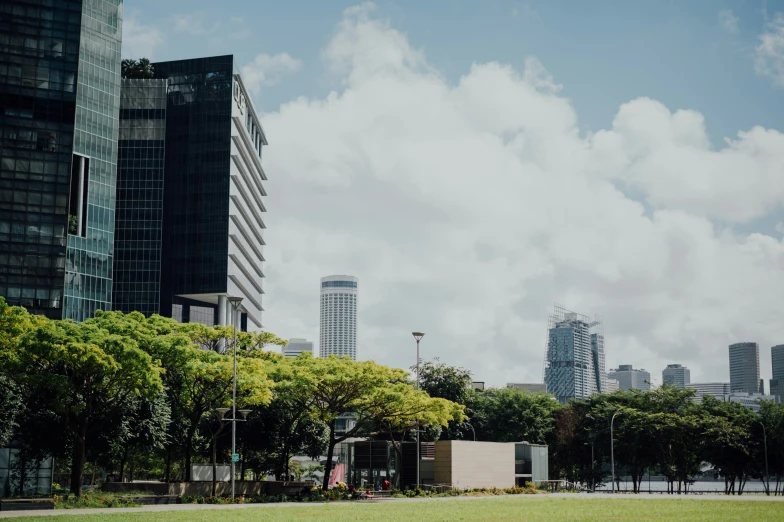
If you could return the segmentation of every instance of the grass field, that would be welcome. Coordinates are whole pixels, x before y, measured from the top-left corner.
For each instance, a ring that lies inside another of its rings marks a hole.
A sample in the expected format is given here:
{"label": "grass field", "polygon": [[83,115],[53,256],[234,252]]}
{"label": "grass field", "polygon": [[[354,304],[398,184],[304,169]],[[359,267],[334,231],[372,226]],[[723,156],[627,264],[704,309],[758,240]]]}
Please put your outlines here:
{"label": "grass field", "polygon": [[236,522],[365,521],[393,522],[412,521],[493,521],[540,521],[544,522],[583,521],[688,521],[711,522],[726,521],[781,522],[784,518],[784,502],[715,500],[665,499],[556,498],[543,495],[499,498],[467,499],[445,499],[436,501],[360,503],[337,503],[326,505],[269,505],[257,508],[209,510],[78,515],[60,515],[56,517],[26,517],[10,519],[19,522],[181,522]]}

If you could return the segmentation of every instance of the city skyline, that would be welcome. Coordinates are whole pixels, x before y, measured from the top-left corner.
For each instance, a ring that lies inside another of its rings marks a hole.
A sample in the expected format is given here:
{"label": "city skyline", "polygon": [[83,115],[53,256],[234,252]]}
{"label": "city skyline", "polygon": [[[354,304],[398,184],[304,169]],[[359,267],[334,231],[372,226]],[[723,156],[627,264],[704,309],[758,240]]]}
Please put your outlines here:
{"label": "city skyline", "polygon": [[[319,311],[313,295],[314,282],[327,273],[352,273],[364,282],[358,311],[358,357],[407,369],[413,350],[410,331],[423,330],[422,357],[472,369],[476,378],[493,385],[541,380],[542,336],[551,302],[559,301],[586,312],[601,311],[606,321],[607,368],[630,362],[655,374],[671,362],[690,367],[694,382],[729,381],[726,346],[747,340],[760,344],[760,378],[771,378],[771,347],[784,342],[778,307],[784,250],[784,184],[779,173],[784,147],[780,48],[769,44],[784,30],[781,6],[755,2],[648,3],[642,8],[604,2],[567,9],[559,2],[454,3],[447,7],[412,3],[311,3],[306,16],[286,4],[265,7],[238,0],[241,17],[205,0],[136,1],[123,3],[123,58],[151,57],[152,62],[233,53],[272,143],[265,151],[265,168],[271,172],[265,277],[264,326],[282,337],[319,338]],[[31,231],[27,225],[0,219],[0,235]],[[90,284],[84,291],[107,298],[105,286]]]}

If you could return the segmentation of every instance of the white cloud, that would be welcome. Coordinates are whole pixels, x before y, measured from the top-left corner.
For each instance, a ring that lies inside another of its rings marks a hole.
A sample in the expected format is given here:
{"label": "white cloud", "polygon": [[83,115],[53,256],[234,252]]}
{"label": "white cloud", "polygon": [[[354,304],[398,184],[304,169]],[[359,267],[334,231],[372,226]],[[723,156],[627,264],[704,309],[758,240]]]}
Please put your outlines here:
{"label": "white cloud", "polygon": [[770,77],[777,86],[784,87],[784,13],[779,13],[774,16],[773,20],[768,23],[765,30],[759,37],[760,43],[756,49],[755,68],[758,74]]}
{"label": "white cloud", "polygon": [[783,235],[784,235],[784,222],[780,222],[776,224],[775,229],[775,230]]}
{"label": "white cloud", "polygon": [[172,29],[175,31],[185,33],[196,36],[204,36],[215,32],[223,27],[222,21],[208,20],[204,12],[194,12],[192,13],[184,13],[174,14],[172,18]]}
{"label": "white cloud", "polygon": [[721,10],[718,14],[718,20],[721,27],[726,31],[732,34],[737,34],[739,30],[738,24],[739,20],[737,16],[735,16],[732,10]]}
{"label": "white cloud", "polygon": [[[328,68],[342,75],[344,88],[321,99],[298,98],[262,118],[271,144],[265,153],[270,208],[265,326],[282,336],[318,339],[318,278],[338,272],[359,276],[359,357],[406,368],[414,361],[412,331],[423,330],[422,356],[470,368],[478,379],[494,384],[541,379],[547,315],[555,300],[583,313],[604,315],[608,365],[630,363],[657,373],[669,362],[690,365],[693,379],[728,379],[727,344],[753,339],[762,345],[763,376],[766,370],[766,347],[784,341],[779,305],[784,279],[784,241],[760,234],[740,235],[711,221],[712,217],[744,221],[782,204],[782,134],[756,127],[717,150],[710,148],[702,115],[692,111],[673,112],[654,100],[640,98],[621,106],[611,129],[583,137],[573,105],[557,93],[556,83],[536,59],[527,59],[523,72],[499,63],[474,64],[455,85],[445,80],[403,34],[373,16],[371,5],[349,9],[323,53]],[[633,186],[650,204],[650,208],[620,192],[615,184]]]}
{"label": "white cloud", "polygon": [[253,93],[259,93],[262,86],[267,86],[276,84],[280,82],[284,76],[292,74],[300,70],[302,66],[302,61],[292,57],[287,53],[279,53],[274,55],[264,54],[259,54],[249,63],[241,68],[241,73],[244,81],[249,90]]}
{"label": "white cloud", "polygon": [[137,14],[129,14],[123,21],[122,50],[122,57],[137,59],[144,57],[152,59],[154,56],[156,48],[163,44],[165,39],[161,30],[155,26],[139,23]]}

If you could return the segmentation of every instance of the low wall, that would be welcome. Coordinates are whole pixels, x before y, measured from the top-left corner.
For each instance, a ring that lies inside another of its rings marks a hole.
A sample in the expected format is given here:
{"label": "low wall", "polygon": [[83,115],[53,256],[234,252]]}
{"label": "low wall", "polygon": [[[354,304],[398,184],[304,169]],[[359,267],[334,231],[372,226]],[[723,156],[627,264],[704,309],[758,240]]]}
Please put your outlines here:
{"label": "low wall", "polygon": [[[162,482],[110,482],[103,484],[102,490],[108,492],[119,493],[142,492],[150,494],[168,496],[212,496],[212,481],[194,481],[189,482],[166,483]],[[294,495],[312,488],[311,483],[296,481],[236,481],[235,486],[235,494],[246,496],[275,495],[281,494]],[[216,482],[216,495],[231,495],[231,482]]]}

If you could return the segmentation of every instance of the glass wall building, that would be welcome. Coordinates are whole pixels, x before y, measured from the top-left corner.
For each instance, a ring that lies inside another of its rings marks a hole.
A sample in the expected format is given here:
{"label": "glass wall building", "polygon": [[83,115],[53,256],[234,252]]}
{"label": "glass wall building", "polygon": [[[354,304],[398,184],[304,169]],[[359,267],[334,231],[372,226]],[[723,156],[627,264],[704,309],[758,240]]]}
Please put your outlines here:
{"label": "glass wall building", "polygon": [[320,302],[320,357],[326,357],[330,355],[347,356],[356,361],[357,354],[356,341],[357,315],[357,300],[358,282],[356,277],[344,275],[326,276],[321,279]]}
{"label": "glass wall building", "polygon": [[784,403],[784,344],[771,347],[772,371],[772,377],[769,383],[769,391],[770,395],[775,396],[778,403]]}
{"label": "glass wall building", "polygon": [[96,309],[110,309],[112,296],[112,268],[119,97],[122,0],[0,0],[0,292],[10,303],[53,318],[84,319],[93,315]]}
{"label": "glass wall building", "polygon": [[731,392],[761,393],[765,392],[761,388],[759,358],[759,348],[757,343],[751,342],[741,342],[729,346],[730,378]]}
{"label": "glass wall building", "polygon": [[266,210],[261,198],[267,195],[262,183],[267,179],[261,163],[262,148],[267,142],[261,125],[239,74],[233,56],[214,57],[153,63],[155,78],[167,81],[167,100],[165,110],[165,153],[163,180],[163,208],[159,313],[182,321],[227,325],[231,316],[228,296],[242,297],[241,327],[251,329],[261,329],[264,232],[266,226],[262,217]]}
{"label": "glass wall building", "polygon": [[118,149],[116,218],[115,224],[113,309],[125,312],[138,311],[146,315],[159,313],[160,305],[161,259],[162,237],[167,89],[167,81],[158,79],[124,79],[122,83],[120,110],[120,129]]}
{"label": "glass wall building", "polygon": [[598,392],[606,382],[603,369],[604,361],[604,348],[603,335],[596,333],[592,334],[590,329],[600,326],[600,321],[590,322],[586,316],[566,310],[557,305],[554,312],[550,317],[550,326],[548,331],[545,360],[545,383],[547,391],[555,396],[562,403],[566,403],[570,398],[585,399]]}

